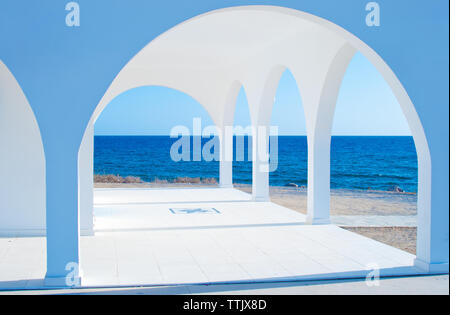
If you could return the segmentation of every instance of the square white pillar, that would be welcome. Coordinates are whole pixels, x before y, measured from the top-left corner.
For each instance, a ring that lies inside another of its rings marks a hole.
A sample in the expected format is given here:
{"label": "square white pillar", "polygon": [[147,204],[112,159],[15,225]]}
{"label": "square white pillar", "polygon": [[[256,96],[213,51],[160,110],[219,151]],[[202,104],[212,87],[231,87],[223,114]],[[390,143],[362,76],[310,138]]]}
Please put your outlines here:
{"label": "square white pillar", "polygon": [[268,126],[258,126],[253,128],[252,143],[253,170],[252,191],[253,200],[259,202],[266,202],[270,201],[269,176],[270,172],[269,153],[269,132],[270,130]]}
{"label": "square white pillar", "polygon": [[220,188],[233,188],[233,144],[234,146],[233,129],[231,128],[224,128],[221,130],[220,145]]}
{"label": "square white pillar", "polygon": [[318,225],[329,224],[331,223],[330,216],[330,152],[331,136],[320,138],[308,137],[308,179],[307,214],[306,222],[309,224]]}
{"label": "square white pillar", "polygon": [[[418,219],[417,242],[417,257],[415,261],[415,266],[421,270],[430,274],[449,274],[449,214],[448,191],[448,172],[442,172],[442,170],[448,169],[448,159],[436,157],[435,159],[431,159],[433,167],[427,167],[428,161],[419,154],[419,176],[418,199]],[[428,170],[431,168],[431,174]]]}
{"label": "square white pillar", "polygon": [[94,161],[94,125],[89,125],[85,133],[79,152],[79,183],[80,205],[80,223],[81,235],[86,236],[94,235],[94,216],[93,212],[94,192],[94,171],[93,167]]}

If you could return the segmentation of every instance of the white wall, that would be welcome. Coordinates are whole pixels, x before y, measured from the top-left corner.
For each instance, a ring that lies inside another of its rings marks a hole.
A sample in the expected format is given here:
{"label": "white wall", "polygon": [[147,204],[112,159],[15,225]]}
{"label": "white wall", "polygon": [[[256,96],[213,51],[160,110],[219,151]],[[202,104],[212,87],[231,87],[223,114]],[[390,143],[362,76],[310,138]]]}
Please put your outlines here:
{"label": "white wall", "polygon": [[79,174],[79,202],[80,224],[80,232],[82,236],[90,235],[94,235],[94,218],[93,213],[94,191],[94,165],[94,127],[91,123],[87,129],[80,147],[78,162],[79,166],[78,170]]}
{"label": "white wall", "polygon": [[45,158],[39,128],[29,104],[18,83],[4,64],[0,60],[0,177],[0,236],[29,235],[44,235],[46,222],[45,218]]}

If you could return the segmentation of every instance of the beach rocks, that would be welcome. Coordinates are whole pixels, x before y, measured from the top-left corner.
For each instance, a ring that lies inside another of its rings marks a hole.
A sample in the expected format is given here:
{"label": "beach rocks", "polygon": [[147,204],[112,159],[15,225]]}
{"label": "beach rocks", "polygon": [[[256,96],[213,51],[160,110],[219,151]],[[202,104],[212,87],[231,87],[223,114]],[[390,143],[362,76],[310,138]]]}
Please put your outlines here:
{"label": "beach rocks", "polygon": [[290,187],[299,188],[299,185],[298,185],[294,183],[288,183],[290,184],[286,184],[285,187]]}
{"label": "beach rocks", "polygon": [[130,176],[126,177],[123,177],[119,175],[114,175],[108,174],[110,175],[105,175],[95,174],[94,177],[94,183],[102,183],[127,184],[131,184],[144,183],[144,182],[141,178],[137,177]]}
{"label": "beach rocks", "polygon": [[390,192],[400,193],[404,193],[405,191],[398,186],[394,185],[395,186],[391,186],[388,190]]}

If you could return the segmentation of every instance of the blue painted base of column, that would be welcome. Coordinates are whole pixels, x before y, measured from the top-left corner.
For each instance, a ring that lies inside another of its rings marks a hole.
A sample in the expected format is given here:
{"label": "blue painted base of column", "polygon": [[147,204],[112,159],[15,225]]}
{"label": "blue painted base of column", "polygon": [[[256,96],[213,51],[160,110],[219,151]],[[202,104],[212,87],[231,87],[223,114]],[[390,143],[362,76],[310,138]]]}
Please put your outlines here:
{"label": "blue painted base of column", "polygon": [[59,277],[47,276],[47,274],[44,280],[44,286],[48,288],[74,288],[81,287],[82,281],[82,276],[80,276],[73,278],[73,277],[69,280],[73,283],[77,283],[79,285],[74,285],[68,284],[67,277],[63,276],[64,277]]}
{"label": "blue painted base of column", "polygon": [[414,263],[416,267],[422,271],[423,271],[430,274],[449,274],[449,263],[431,263],[431,264],[420,259],[416,258]]}

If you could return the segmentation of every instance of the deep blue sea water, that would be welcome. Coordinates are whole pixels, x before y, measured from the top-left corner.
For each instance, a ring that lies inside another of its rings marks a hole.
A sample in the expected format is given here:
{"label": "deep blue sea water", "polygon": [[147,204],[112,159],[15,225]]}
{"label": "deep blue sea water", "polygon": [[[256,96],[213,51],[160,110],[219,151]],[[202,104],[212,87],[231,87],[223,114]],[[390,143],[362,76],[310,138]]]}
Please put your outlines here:
{"label": "deep blue sea water", "polygon": [[[412,137],[346,137],[332,137],[331,160],[331,187],[339,189],[361,189],[388,190],[393,186],[398,186],[409,192],[417,192],[417,180],[418,174],[417,157]],[[137,176],[146,181],[152,181],[156,178],[170,180],[179,177],[219,178],[219,162],[174,162],[170,157],[170,148],[176,140],[163,136],[95,136],[95,157],[94,168],[96,174],[111,174],[124,176]],[[295,183],[299,185],[307,185],[307,138],[302,136],[279,137],[278,144],[278,169],[270,175],[270,184],[274,186],[283,186],[290,183]],[[250,161],[234,162],[234,183],[250,184],[252,171]]]}

